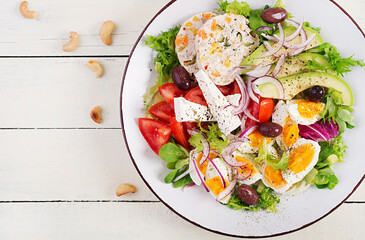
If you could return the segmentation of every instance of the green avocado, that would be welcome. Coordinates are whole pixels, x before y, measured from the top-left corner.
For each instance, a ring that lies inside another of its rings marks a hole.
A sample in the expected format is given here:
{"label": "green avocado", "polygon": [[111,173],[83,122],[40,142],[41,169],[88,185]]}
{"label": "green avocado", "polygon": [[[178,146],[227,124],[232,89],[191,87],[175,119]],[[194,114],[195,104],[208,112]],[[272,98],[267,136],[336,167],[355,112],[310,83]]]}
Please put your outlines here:
{"label": "green avocado", "polygon": [[[319,63],[323,65],[328,65],[328,62],[326,57],[320,54],[312,53],[302,53],[300,54],[292,57],[286,58],[285,62],[281,70],[276,77],[277,78],[282,78],[302,73],[309,72],[310,72],[310,69],[304,64],[309,60],[315,59],[318,63]],[[277,64],[273,65],[268,75],[272,75],[273,72],[276,66],[276,65]]]}
{"label": "green avocado", "polygon": [[[344,105],[352,106],[354,101],[352,92],[350,88],[347,83],[340,78],[335,75],[329,73],[323,72],[307,72],[279,79],[283,85],[285,94],[284,99],[286,100],[290,100],[296,96],[299,93],[313,86],[318,85],[328,88],[333,88],[338,91],[342,92],[342,96],[344,101]],[[277,99],[279,98],[279,94],[278,90],[276,86],[270,83],[265,83],[258,86],[262,97],[272,98]]]}
{"label": "green avocado", "polygon": [[[256,50],[241,63],[242,67],[244,65],[253,65],[255,66],[264,61],[268,61],[269,63],[273,63],[277,61],[278,59],[273,56],[262,58],[258,58],[258,55],[259,56],[267,51],[264,45],[262,43]],[[303,27],[306,33],[308,38],[314,34],[316,33],[316,35],[314,39],[309,43],[305,49],[306,50],[317,46],[323,43],[323,40],[321,36],[313,29],[309,27]],[[285,36],[289,36],[295,32],[296,31],[296,27],[292,26],[284,28],[284,32]],[[296,38],[289,42],[289,43],[293,44],[297,44],[301,43],[301,40],[300,33]],[[289,50],[284,47],[277,53],[280,55],[287,52]],[[276,31],[276,34],[280,35],[280,33]],[[272,43],[273,47],[275,46]]]}

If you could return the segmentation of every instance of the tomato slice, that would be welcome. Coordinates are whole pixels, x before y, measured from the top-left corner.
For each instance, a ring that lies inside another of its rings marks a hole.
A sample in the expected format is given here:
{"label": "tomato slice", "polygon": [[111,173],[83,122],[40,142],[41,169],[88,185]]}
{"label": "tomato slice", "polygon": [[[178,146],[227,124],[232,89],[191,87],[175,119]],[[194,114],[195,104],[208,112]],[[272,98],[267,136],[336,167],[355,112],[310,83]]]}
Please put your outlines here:
{"label": "tomato slice", "polygon": [[165,100],[154,105],[149,109],[149,113],[150,113],[155,117],[162,121],[167,122],[165,123],[170,123],[170,117],[174,116],[175,114],[174,110]]}
{"label": "tomato slice", "polygon": [[[248,106],[248,109],[253,117],[258,118],[259,116],[259,111],[260,105],[255,102],[251,100],[250,101],[250,102]],[[245,128],[246,128],[254,124],[255,124],[259,123],[249,118],[248,117],[245,124]]]}
{"label": "tomato slice", "polygon": [[170,120],[171,127],[173,136],[177,141],[180,144],[186,149],[191,150],[191,146],[188,140],[189,140],[190,136],[187,131],[187,125],[183,122],[178,122],[175,117],[171,117]]}
{"label": "tomato slice", "polygon": [[179,89],[179,87],[178,89],[174,83],[166,83],[159,87],[159,91],[160,93],[168,104],[173,108],[174,108],[174,98],[184,96],[186,93],[187,92]]}
{"label": "tomato slice", "polygon": [[221,91],[224,96],[236,94],[241,94],[238,84],[236,81],[233,82],[228,85],[222,86],[217,85],[218,89]]}
{"label": "tomato slice", "polygon": [[274,103],[272,99],[270,98],[262,98],[260,101],[259,114],[258,118],[260,123],[269,121],[272,115],[274,108]]}
{"label": "tomato slice", "polygon": [[139,118],[138,120],[139,124],[139,128],[143,136],[153,151],[157,154],[159,154],[159,150],[164,144],[168,143],[172,133],[171,127],[167,124],[153,119],[143,118]]}
{"label": "tomato slice", "polygon": [[184,96],[185,98],[186,99],[190,101],[204,106],[208,106],[208,105],[205,99],[201,89],[199,88],[201,87],[196,87],[188,91],[188,93]]}

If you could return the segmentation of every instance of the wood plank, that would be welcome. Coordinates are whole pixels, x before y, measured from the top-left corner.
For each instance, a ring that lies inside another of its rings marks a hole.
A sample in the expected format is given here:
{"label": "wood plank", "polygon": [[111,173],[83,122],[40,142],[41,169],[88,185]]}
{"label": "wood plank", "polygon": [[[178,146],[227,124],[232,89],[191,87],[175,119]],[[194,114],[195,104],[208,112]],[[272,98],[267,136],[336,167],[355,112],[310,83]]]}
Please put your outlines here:
{"label": "wood plank", "polygon": [[[160,203],[66,203],[36,204],[0,204],[0,231],[3,239],[33,239],[42,240],[87,239],[91,240],[110,239],[166,239],[161,236],[172,236],[175,240],[196,239],[204,240],[217,239],[233,239],[206,231],[181,219]],[[363,239],[363,224],[365,220],[365,204],[345,204],[325,219],[303,230],[287,235],[275,238],[279,240],[285,240],[289,239],[304,240],[311,239],[322,240]]]}
{"label": "wood plank", "polygon": [[[146,200],[153,201],[157,199],[144,184],[134,168],[124,145],[121,130],[76,130],[0,130],[0,138],[3,139],[0,154],[1,163],[0,176],[0,201],[18,201],[73,200]],[[138,193],[117,198],[114,193],[117,185],[124,182],[128,182],[135,185],[138,189]],[[365,184],[364,183],[348,201],[365,201]]]}
{"label": "wood plank", "polygon": [[[2,147],[0,153],[1,164],[0,175],[0,201],[65,200],[157,200],[142,181],[134,168],[124,145],[121,130],[1,130]],[[136,186],[138,190],[135,194],[126,195],[121,198],[115,197],[115,190],[118,184],[128,182]]]}
{"label": "wood plank", "polygon": [[[2,66],[0,70],[1,77],[0,82],[0,101],[2,104],[2,115],[7,117],[0,118],[0,124],[1,128],[85,128],[93,127],[112,128],[121,128],[119,107],[121,82],[122,74],[127,58],[100,58],[96,59],[104,66],[105,74],[99,79],[96,78],[91,70],[85,66],[85,62],[94,58],[13,58],[10,59],[0,59],[0,65]],[[90,110],[96,105],[102,106],[103,123],[99,125],[93,122],[90,117]]]}
{"label": "wood plank", "polygon": [[[130,1],[108,0],[81,1],[65,0],[61,1],[31,0],[28,5],[30,10],[37,11],[39,15],[38,19],[27,19],[21,16],[18,9],[21,1],[0,1],[0,7],[3,11],[0,21],[0,35],[2,36],[0,40],[1,49],[0,56],[25,56],[40,55],[45,56],[100,55],[128,55],[134,43],[142,30],[150,20],[169,0],[146,0]],[[111,20],[115,22],[116,26],[112,34],[113,44],[107,47],[100,39],[99,34],[99,30],[102,23],[107,20]],[[76,31],[80,36],[80,43],[78,48],[72,52],[66,52],[62,51],[62,45],[68,41],[68,36],[70,31]]]}
{"label": "wood plank", "polygon": [[[127,1],[111,0],[77,1],[67,0],[59,1],[33,0],[29,2],[29,9],[38,11],[39,15],[39,19],[26,19],[20,15],[18,8],[21,1],[0,1],[0,9],[4,9],[0,23],[0,35],[2,36],[0,40],[1,49],[0,56],[26,56],[39,55],[43,56],[102,55],[128,55],[134,43],[142,30],[149,21],[169,0],[149,0]],[[342,0],[337,0],[358,22],[363,29],[365,29],[365,18],[359,9],[364,9],[364,1],[360,0],[354,0],[350,1]],[[117,26],[113,33],[113,44],[109,46],[104,45],[101,41],[98,34],[101,24],[105,21],[110,19],[114,21]],[[80,46],[73,52],[63,52],[61,48],[67,42],[69,31],[75,31],[79,33],[80,37]]]}

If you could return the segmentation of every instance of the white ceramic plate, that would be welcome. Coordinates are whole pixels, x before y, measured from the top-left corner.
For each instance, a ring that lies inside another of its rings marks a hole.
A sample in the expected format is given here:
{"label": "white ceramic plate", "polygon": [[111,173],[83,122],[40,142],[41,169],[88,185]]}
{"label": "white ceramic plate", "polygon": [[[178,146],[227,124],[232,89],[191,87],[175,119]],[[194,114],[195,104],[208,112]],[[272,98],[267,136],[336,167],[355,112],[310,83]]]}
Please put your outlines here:
{"label": "white ceramic plate", "polygon": [[[357,69],[346,75],[345,79],[354,91],[355,99],[355,105],[356,129],[345,133],[345,142],[349,147],[346,156],[346,162],[334,165],[334,170],[339,179],[339,183],[334,190],[319,190],[314,187],[294,197],[281,197],[281,201],[278,205],[278,213],[235,211],[217,203],[202,187],[196,187],[184,192],[164,183],[163,178],[169,171],[162,160],[152,152],[142,136],[138,128],[137,119],[144,116],[142,95],[146,92],[146,89],[154,83],[156,75],[153,70],[153,51],[144,45],[144,35],[157,35],[162,31],[182,23],[194,14],[205,11],[210,11],[217,7],[217,0],[176,0],[169,3],[153,18],[142,33],[133,49],[128,63],[126,67],[122,85],[121,98],[121,105],[122,127],[129,152],[135,166],[146,184],[163,203],[177,214],[188,221],[213,232],[240,237],[249,237],[272,236],[288,233],[305,227],[319,220],[329,214],[348,198],[364,178],[365,166],[363,147],[363,140],[365,136],[365,110],[365,94],[361,92],[365,89],[365,69]],[[365,42],[364,35],[351,19],[336,3],[326,0],[289,0],[286,8],[298,19],[302,16],[314,26],[320,26],[322,38],[336,46],[343,56],[349,56],[355,53],[356,58],[365,59]],[[273,4],[268,0],[247,0],[253,8],[261,8],[268,4]]]}

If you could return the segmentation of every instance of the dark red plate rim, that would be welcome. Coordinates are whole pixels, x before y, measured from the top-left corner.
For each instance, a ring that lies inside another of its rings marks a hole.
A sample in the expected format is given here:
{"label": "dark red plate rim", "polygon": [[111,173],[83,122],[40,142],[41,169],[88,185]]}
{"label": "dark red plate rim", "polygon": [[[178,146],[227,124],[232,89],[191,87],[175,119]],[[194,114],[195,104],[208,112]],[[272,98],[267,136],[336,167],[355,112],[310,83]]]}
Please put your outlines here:
{"label": "dark red plate rim", "polygon": [[[225,233],[211,229],[205,227],[185,217],[178,212],[160,198],[146,180],[141,173],[133,157],[128,144],[124,127],[123,115],[122,102],[123,89],[126,75],[131,58],[137,46],[144,34],[147,29],[154,20],[165,10],[177,0],[172,0],[164,6],[151,20],[142,31],[132,49],[130,55],[126,64],[122,80],[121,89],[120,100],[121,126],[125,143],[129,154],[134,165],[138,173],[144,182],[157,198],[166,206],[172,211],[179,216],[185,220],[201,228],[209,231],[215,233],[223,235],[232,237],[245,238],[263,238],[274,237],[283,235],[291,233],[305,228],[319,221],[327,216],[334,211],[348,199],[355,191],[360,185],[365,177],[365,173],[364,175],[349,195],[345,199],[332,209],[328,213],[317,219],[311,222],[296,229],[288,231],[270,235],[260,236],[243,236]],[[337,3],[333,0],[329,1],[339,8],[344,14],[348,16],[358,29],[365,38],[365,34],[360,27],[352,17]]]}

